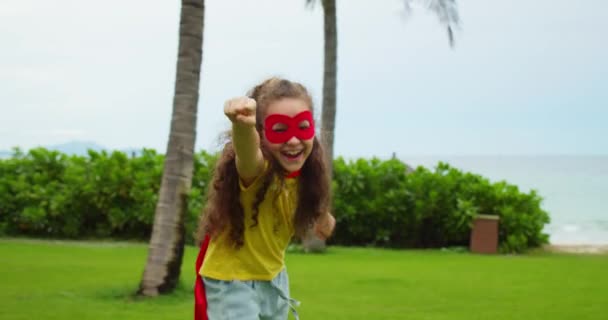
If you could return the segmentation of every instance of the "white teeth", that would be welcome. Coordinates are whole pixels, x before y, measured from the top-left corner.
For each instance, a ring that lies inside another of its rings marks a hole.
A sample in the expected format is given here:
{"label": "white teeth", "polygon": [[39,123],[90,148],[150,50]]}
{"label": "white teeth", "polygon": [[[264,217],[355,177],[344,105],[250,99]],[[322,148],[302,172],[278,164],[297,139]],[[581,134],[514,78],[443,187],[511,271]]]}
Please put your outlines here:
{"label": "white teeth", "polygon": [[291,156],[293,156],[297,155],[302,151],[286,151],[285,153]]}

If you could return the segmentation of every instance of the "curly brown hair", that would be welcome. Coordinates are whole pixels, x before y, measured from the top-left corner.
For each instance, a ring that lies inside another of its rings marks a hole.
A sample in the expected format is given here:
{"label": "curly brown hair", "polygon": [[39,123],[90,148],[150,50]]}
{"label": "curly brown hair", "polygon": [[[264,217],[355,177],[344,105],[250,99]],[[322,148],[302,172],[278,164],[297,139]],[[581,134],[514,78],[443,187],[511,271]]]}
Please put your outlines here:
{"label": "curly brown hair", "polygon": [[[236,156],[232,143],[228,142],[225,146],[216,167],[212,181],[207,192],[207,203],[201,215],[196,237],[200,243],[206,234],[212,235],[220,233],[227,229],[229,233],[229,239],[236,248],[243,246],[245,225],[244,212],[240,199],[239,177],[236,167]],[[327,171],[322,146],[315,136],[312,149],[301,170],[298,185],[298,201],[294,219],[295,232],[297,237],[303,238],[307,232],[321,215],[329,212],[330,196],[330,179]],[[247,95],[257,102],[256,115],[256,129],[262,142],[263,127],[263,116],[268,105],[283,98],[292,98],[301,99],[309,105],[310,110],[314,113],[312,99],[306,88],[299,83],[279,78],[270,78],[253,88]],[[260,147],[265,158],[270,165],[263,178],[262,187],[258,190],[253,206],[253,215],[252,228],[257,225],[258,209],[274,179],[278,179],[279,183],[283,184],[285,179],[284,170],[278,162],[260,143]]]}

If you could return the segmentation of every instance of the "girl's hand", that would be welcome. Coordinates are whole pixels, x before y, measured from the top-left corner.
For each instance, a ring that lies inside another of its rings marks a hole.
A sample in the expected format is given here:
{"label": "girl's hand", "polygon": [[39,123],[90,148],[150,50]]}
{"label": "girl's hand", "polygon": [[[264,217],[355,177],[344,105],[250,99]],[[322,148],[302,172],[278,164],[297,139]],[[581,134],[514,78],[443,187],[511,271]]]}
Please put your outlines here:
{"label": "girl's hand", "polygon": [[256,109],[257,105],[256,101],[248,97],[238,97],[226,101],[224,107],[224,113],[229,118],[232,123],[232,141],[235,153],[236,168],[242,183],[246,186],[250,185],[259,176],[263,173],[264,167],[264,157],[260,148],[260,138],[256,128]]}
{"label": "girl's hand", "polygon": [[224,113],[230,120],[234,124],[241,124],[249,126],[256,126],[256,108],[257,104],[255,100],[248,97],[238,97],[229,100],[225,102],[224,109]]}
{"label": "girl's hand", "polygon": [[320,239],[325,240],[329,238],[333,232],[336,222],[334,217],[329,212],[327,214],[319,218],[314,227],[314,232]]}

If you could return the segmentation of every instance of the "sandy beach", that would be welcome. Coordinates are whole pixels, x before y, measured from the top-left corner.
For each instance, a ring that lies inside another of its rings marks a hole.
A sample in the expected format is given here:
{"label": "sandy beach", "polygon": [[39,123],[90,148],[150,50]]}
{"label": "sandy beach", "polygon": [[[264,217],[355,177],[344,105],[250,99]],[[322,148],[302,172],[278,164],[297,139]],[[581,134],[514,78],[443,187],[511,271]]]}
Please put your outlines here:
{"label": "sandy beach", "polygon": [[544,249],[551,252],[575,253],[582,254],[608,254],[608,244],[600,245],[577,245],[555,244],[545,245]]}

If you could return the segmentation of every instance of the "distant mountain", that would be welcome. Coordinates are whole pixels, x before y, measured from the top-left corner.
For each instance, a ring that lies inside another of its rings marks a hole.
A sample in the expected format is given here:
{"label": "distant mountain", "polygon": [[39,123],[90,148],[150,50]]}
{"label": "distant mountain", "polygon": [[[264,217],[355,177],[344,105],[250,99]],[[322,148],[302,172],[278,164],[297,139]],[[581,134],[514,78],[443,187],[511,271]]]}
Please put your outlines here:
{"label": "distant mountain", "polygon": [[70,155],[87,155],[87,151],[89,150],[100,151],[108,149],[94,142],[90,141],[72,141],[66,143],[43,147],[50,150],[54,150]]}
{"label": "distant mountain", "polygon": [[[115,150],[107,148],[95,142],[91,141],[72,141],[61,144],[46,146],[40,146],[49,150],[55,150],[68,155],[77,155],[84,156],[88,154],[87,151],[89,150],[93,150],[98,152],[104,150],[110,152]],[[138,156],[142,154],[143,148],[126,148],[128,149],[117,150],[125,153],[130,156]],[[7,150],[0,150],[0,158],[8,158],[12,156],[14,152]],[[27,152],[28,149],[23,149],[22,152]]]}

